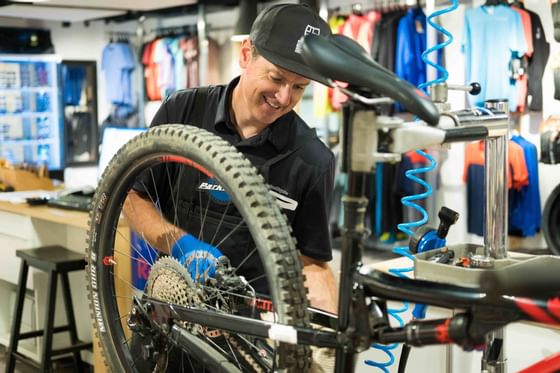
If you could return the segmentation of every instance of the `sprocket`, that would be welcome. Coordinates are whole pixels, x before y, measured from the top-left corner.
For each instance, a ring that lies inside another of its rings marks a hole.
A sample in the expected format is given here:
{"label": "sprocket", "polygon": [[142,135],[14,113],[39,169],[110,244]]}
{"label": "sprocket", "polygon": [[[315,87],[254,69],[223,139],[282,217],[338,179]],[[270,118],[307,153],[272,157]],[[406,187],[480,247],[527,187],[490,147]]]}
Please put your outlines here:
{"label": "sprocket", "polygon": [[186,306],[194,306],[202,309],[206,308],[204,303],[200,296],[194,283],[185,267],[172,257],[165,256],[157,260],[153,265],[150,272],[145,291],[148,296],[161,301]]}
{"label": "sprocket", "polygon": [[[219,309],[223,312],[229,312],[229,302],[221,296],[220,291],[210,291],[208,287],[194,282],[187,270],[180,262],[173,258],[165,256],[157,260],[151,268],[145,291],[147,296],[164,302],[201,309]],[[256,372],[263,372],[262,368],[247,349],[246,345],[230,334],[219,330],[211,330],[200,325],[183,322],[177,323],[193,334],[212,339],[218,345],[225,345],[236,350],[238,358],[242,358],[250,369]],[[155,372],[165,371],[166,363],[166,351],[160,351],[161,363],[156,364]],[[230,281],[229,285],[239,289],[240,281]],[[213,300],[214,305],[209,307],[208,300]],[[223,279],[229,278],[233,277],[225,275]],[[225,274],[234,271],[226,270]],[[219,265],[218,273],[222,273]],[[223,302],[217,302],[221,298]]]}

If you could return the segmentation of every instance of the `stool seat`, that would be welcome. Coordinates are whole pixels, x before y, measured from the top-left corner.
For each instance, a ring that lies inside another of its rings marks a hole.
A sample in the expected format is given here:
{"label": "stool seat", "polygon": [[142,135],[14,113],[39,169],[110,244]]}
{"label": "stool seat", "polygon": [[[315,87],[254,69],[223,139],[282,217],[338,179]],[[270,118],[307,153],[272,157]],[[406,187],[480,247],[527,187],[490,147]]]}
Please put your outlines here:
{"label": "stool seat", "polygon": [[[20,274],[16,294],[16,301],[6,362],[5,373],[14,373],[16,359],[36,367],[40,372],[47,373],[52,371],[52,360],[72,353],[75,372],[84,372],[80,351],[87,349],[91,350],[92,342],[84,342],[78,339],[76,324],[73,308],[68,273],[74,271],[85,269],[86,263],[84,254],[77,253],[59,245],[52,245],[29,249],[22,249],[16,250],[16,256],[21,258]],[[48,273],[48,278],[46,300],[46,306],[44,318],[44,329],[21,332],[21,327],[28,272],[30,266]],[[36,363],[18,352],[18,341],[41,336],[43,340],[42,350],[40,354],[40,363]],[[60,276],[61,282],[61,287],[68,324],[63,326],[54,326],[54,320],[57,290],[57,280]],[[53,349],[53,334],[67,331],[70,336],[70,346],[58,349]]]}
{"label": "stool seat", "polygon": [[27,262],[29,266],[37,268],[46,271],[67,272],[85,269],[86,262],[84,254],[78,253],[61,246],[54,245],[28,249],[22,249],[16,250],[16,256],[19,257]]}

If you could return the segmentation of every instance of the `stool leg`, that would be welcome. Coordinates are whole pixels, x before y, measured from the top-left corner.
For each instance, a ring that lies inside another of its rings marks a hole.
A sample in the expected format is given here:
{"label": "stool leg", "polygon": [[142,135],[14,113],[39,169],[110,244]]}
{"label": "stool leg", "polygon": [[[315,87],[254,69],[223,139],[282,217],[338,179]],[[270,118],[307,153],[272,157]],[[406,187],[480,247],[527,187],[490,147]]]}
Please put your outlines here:
{"label": "stool leg", "polygon": [[24,259],[21,263],[18,285],[16,293],[16,301],[15,306],[8,350],[7,355],[6,367],[5,372],[10,373],[14,372],[16,359],[15,359],[14,355],[17,351],[18,344],[21,326],[24,302],[26,291],[26,286],[28,271],[29,267]]}
{"label": "stool leg", "polygon": [[[71,343],[74,347],[78,342],[78,338],[77,334],[75,318],[73,310],[72,300],[68,277],[68,273],[64,272],[60,274],[61,276],[61,281],[64,301],[69,328],[69,332],[71,340]],[[82,363],[81,358],[80,351],[75,351],[73,355],[76,372],[82,372]]]}
{"label": "stool leg", "polygon": [[57,274],[53,271],[49,271],[47,297],[47,304],[43,334],[43,345],[41,357],[41,367],[40,371],[46,373],[50,371],[51,364],[53,331],[54,317],[56,302],[57,280]]}

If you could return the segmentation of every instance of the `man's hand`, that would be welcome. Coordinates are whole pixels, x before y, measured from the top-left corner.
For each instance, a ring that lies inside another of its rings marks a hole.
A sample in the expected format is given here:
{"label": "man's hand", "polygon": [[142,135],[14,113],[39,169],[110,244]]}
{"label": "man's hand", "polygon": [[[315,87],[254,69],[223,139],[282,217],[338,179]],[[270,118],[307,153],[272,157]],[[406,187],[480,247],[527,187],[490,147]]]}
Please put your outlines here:
{"label": "man's hand", "polygon": [[305,285],[309,290],[308,298],[309,298],[311,306],[317,308],[336,314],[338,307],[338,292],[335,277],[329,264],[325,262],[321,262],[302,255],[300,259],[303,265],[303,272],[306,277]]}
{"label": "man's hand", "polygon": [[172,248],[171,254],[182,264],[186,267],[193,280],[202,283],[209,277],[213,277],[215,274],[216,264],[219,257],[223,256],[219,249],[205,242],[199,240],[191,234],[185,234],[179,238]]}

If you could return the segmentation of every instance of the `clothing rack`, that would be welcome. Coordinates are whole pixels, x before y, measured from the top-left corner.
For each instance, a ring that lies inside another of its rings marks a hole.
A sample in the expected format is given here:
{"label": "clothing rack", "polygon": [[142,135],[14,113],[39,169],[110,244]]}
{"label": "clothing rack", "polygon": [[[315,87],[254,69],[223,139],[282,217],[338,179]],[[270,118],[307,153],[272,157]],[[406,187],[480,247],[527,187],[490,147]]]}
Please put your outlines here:
{"label": "clothing rack", "polygon": [[413,7],[423,7],[427,4],[425,0],[369,0],[366,5],[360,2],[334,7],[328,9],[329,14],[338,14],[342,15],[347,14],[357,14],[359,15],[370,10],[377,10],[388,11],[402,8]]}
{"label": "clothing rack", "polygon": [[137,37],[137,34],[132,32],[122,31],[109,31],[105,33],[110,37],[110,41],[111,43],[116,42],[123,42],[128,43],[129,39]]}
{"label": "clothing rack", "polygon": [[151,33],[159,37],[169,37],[181,35],[193,36],[197,35],[197,24],[192,24],[190,25],[177,26],[165,27],[159,27],[151,30]]}
{"label": "clothing rack", "polygon": [[485,4],[484,5],[488,6],[505,5],[509,5],[509,2],[506,0],[486,0]]}

